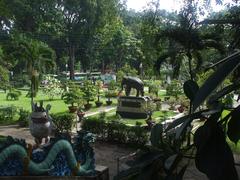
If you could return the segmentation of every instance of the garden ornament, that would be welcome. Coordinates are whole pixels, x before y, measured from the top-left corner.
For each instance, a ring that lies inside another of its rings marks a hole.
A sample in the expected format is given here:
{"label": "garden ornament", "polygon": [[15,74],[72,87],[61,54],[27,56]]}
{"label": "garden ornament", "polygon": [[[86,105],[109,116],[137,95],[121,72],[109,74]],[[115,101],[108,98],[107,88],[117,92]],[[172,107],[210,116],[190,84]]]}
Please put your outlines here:
{"label": "garden ornament", "polygon": [[49,114],[49,110],[51,109],[51,105],[48,104],[46,107],[46,111],[43,107],[43,103],[41,102],[40,101],[40,106],[37,106],[37,102],[36,104],[32,103],[32,112],[30,116],[30,124],[29,126],[31,134],[35,139],[36,144],[37,146],[41,145],[43,137],[44,139],[45,137],[45,142],[46,144],[49,140],[49,136],[52,135],[53,130],[55,129],[52,120],[51,116]]}
{"label": "garden ornament", "polygon": [[141,96],[144,96],[144,85],[141,79],[137,78],[138,77],[124,76],[121,83],[121,91],[123,91],[124,86],[125,88],[126,97],[127,96],[129,96],[131,91],[131,88],[133,88],[137,90],[137,92],[136,96],[138,97],[141,92]]}
{"label": "garden ornament", "polygon": [[9,136],[5,139],[1,140],[0,145],[1,149],[0,154],[0,176],[15,176],[17,180],[17,176],[27,176],[25,175],[34,176],[96,176],[95,167],[95,163],[94,152],[92,147],[95,140],[95,138],[93,134],[86,131],[79,131],[75,137],[75,141],[68,140],[64,135],[59,136],[51,140],[48,145],[42,148],[33,149],[31,145],[26,143],[24,139],[15,139]]}

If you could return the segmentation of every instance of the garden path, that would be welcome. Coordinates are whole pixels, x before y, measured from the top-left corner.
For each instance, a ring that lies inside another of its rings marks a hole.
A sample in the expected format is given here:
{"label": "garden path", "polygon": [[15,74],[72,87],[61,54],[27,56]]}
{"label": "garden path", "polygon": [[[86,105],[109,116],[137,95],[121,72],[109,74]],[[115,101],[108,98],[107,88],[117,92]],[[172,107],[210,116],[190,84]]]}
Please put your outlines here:
{"label": "garden path", "polygon": [[[99,111],[92,112],[90,111],[86,111],[84,116],[85,118],[88,117],[96,115],[102,112],[108,112],[113,110],[116,109],[116,106],[109,106],[105,107],[101,107],[97,110]],[[81,129],[81,123],[77,123],[76,129],[75,127],[72,131],[74,133],[75,133],[79,130]],[[77,120],[78,122],[78,119]]]}
{"label": "garden path", "polygon": [[116,109],[116,106],[108,106],[106,107],[101,107],[97,109],[99,110],[95,112],[91,112],[87,111],[85,115],[85,117],[93,116],[94,115],[98,114],[102,112],[108,112],[112,110]]}

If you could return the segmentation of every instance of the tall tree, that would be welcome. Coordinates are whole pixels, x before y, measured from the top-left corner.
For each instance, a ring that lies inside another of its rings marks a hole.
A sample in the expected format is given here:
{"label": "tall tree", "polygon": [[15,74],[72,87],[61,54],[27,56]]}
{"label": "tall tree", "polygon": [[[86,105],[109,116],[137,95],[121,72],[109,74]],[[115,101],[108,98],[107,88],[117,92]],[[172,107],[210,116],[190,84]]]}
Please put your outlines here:
{"label": "tall tree", "polygon": [[88,1],[86,0],[82,1],[74,0],[59,0],[57,6],[58,10],[61,12],[64,20],[64,28],[65,32],[64,32],[67,45],[67,48],[69,56],[70,79],[74,79],[74,67],[76,55],[76,50],[81,50],[80,54],[86,54],[86,45],[89,45],[91,41],[93,36],[98,30],[98,28],[102,27],[106,24],[108,17],[113,14],[109,12],[114,12],[115,6],[115,0],[110,1],[102,0],[103,1],[97,0]]}
{"label": "tall tree", "polygon": [[186,57],[187,59],[190,77],[191,79],[195,79],[196,72],[200,67],[203,61],[201,51],[207,48],[213,48],[217,49],[220,53],[224,54],[224,47],[218,35],[211,33],[202,33],[200,28],[197,23],[197,16],[196,12],[197,6],[191,1],[187,1],[186,5],[183,9],[178,16],[178,22],[170,26],[168,25],[165,29],[161,30],[157,37],[157,42],[166,38],[170,41],[168,45],[169,49],[160,55],[156,64],[159,68],[162,63],[169,58],[170,61],[173,66],[174,71],[174,75],[176,78],[179,74],[180,67],[182,62]]}

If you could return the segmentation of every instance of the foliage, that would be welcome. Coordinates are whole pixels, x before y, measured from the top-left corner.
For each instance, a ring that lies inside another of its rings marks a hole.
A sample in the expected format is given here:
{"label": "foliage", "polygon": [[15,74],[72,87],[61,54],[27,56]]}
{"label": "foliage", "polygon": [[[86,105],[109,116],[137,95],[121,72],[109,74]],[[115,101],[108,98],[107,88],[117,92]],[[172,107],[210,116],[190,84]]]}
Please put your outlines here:
{"label": "foliage", "polygon": [[178,98],[178,97],[182,92],[180,82],[176,80],[174,80],[171,82],[172,83],[168,85],[166,89],[166,95],[169,96],[173,96],[177,98]]}
{"label": "foliage", "polygon": [[102,87],[103,85],[101,81],[96,81],[96,87],[95,85],[96,90],[97,100],[96,102],[100,102],[100,97],[102,96],[103,92],[103,88]]}
{"label": "foliage", "polygon": [[148,139],[147,130],[140,126],[139,125],[135,126],[128,126],[118,121],[114,121],[108,122],[101,118],[88,118],[90,119],[86,119],[83,123],[83,129],[86,130],[90,131],[98,135],[101,139],[109,141],[114,141],[114,142],[130,144],[137,145],[145,145]]}
{"label": "foliage", "polygon": [[12,41],[11,48],[11,52],[9,49],[9,58],[11,59],[15,59],[19,61],[19,66],[15,67],[16,71],[18,71],[22,72],[22,68],[25,66],[26,70],[31,78],[32,73],[35,69],[38,73],[42,73],[51,72],[55,65],[55,60],[56,56],[54,51],[45,43],[28,37],[23,34],[17,34],[12,37]]}
{"label": "foliage", "polygon": [[105,97],[109,98],[113,98],[118,96],[118,91],[114,90],[116,91],[112,90],[109,90],[105,92]]}
{"label": "foliage", "polygon": [[181,67],[188,63],[188,68],[187,72],[190,79],[194,79],[201,66],[203,62],[203,57],[201,53],[204,49],[216,49],[222,56],[225,52],[225,48],[223,44],[223,39],[221,35],[213,32],[204,33],[205,31],[201,29],[198,25],[197,19],[198,17],[197,10],[198,12],[198,4],[194,1],[185,1],[182,9],[178,15],[174,23],[169,24],[161,30],[156,38],[156,42],[161,42],[165,41],[168,48],[165,52],[163,50],[155,64],[158,70],[159,70],[162,64],[167,61],[169,62],[173,69],[173,77],[178,78]]}
{"label": "foliage", "polygon": [[43,86],[44,86],[42,90],[43,90],[43,93],[47,95],[49,98],[49,100],[53,100],[55,96],[61,96],[63,92],[63,90],[62,90],[60,81],[53,77],[49,75],[46,75],[43,81],[41,82],[45,82]]}
{"label": "foliage", "polygon": [[21,95],[21,91],[19,91],[13,88],[10,88],[9,92],[7,94],[6,99],[9,100],[19,100],[19,98]]}
{"label": "foliage", "polygon": [[116,81],[113,80],[109,82],[108,86],[108,90],[116,90],[117,89],[117,85]]}
{"label": "foliage", "polygon": [[199,73],[197,76],[197,82],[199,86],[202,86],[207,79],[211,74],[213,74],[214,71],[212,70],[213,69],[209,70],[205,72]]}
{"label": "foliage", "polygon": [[116,75],[117,77],[117,83],[119,87],[121,86],[122,78],[125,76],[137,76],[137,71],[129,65],[127,64],[126,64],[120,69],[119,70]]}
{"label": "foliage", "polygon": [[67,132],[71,132],[72,129],[75,124],[75,118],[74,114],[68,113],[58,113],[60,114],[55,114],[51,115],[53,119],[53,122],[56,127],[57,131],[61,133]]}
{"label": "foliage", "polygon": [[[236,170],[234,164],[233,154],[226,141],[227,137],[233,142],[236,143],[240,140],[239,129],[239,124],[238,117],[240,110],[240,106],[238,106],[232,110],[229,114],[224,117],[222,115],[225,108],[228,108],[228,101],[220,101],[225,96],[231,95],[230,93],[240,87],[239,83],[237,79],[230,85],[216,92],[217,87],[222,83],[227,76],[239,66],[239,62],[240,52],[236,52],[222,60],[221,64],[212,75],[210,75],[193,97],[190,104],[190,114],[177,119],[167,127],[166,132],[168,132],[179,126],[173,134],[174,138],[176,155],[181,153],[184,151],[181,147],[185,141],[186,135],[192,127],[191,123],[194,119],[203,118],[205,119],[205,123],[197,129],[194,135],[194,142],[193,144],[196,148],[196,155],[195,160],[196,166],[199,170],[207,175],[211,179],[224,179],[228,178],[233,179],[238,179]],[[201,104],[207,100],[208,108],[203,110],[199,108]],[[186,148],[191,148],[189,143]]]}
{"label": "foliage", "polygon": [[21,127],[28,127],[29,125],[29,118],[30,112],[21,108],[20,110],[19,108],[19,115],[18,122]]}
{"label": "foliage", "polygon": [[10,106],[0,106],[0,121],[7,121],[12,120],[15,115],[16,115],[17,111],[17,107],[12,105]]}
{"label": "foliage", "polygon": [[88,104],[91,102],[89,101],[93,101],[96,95],[96,89],[93,83],[91,83],[93,82],[89,80],[85,80],[83,83],[82,87],[81,88],[82,92],[84,93],[83,96],[84,99],[87,103]]}
{"label": "foliage", "polygon": [[9,80],[9,75],[7,74],[9,74],[8,70],[2,67],[0,63],[0,85],[1,89],[7,90],[6,89],[8,88]]}
{"label": "foliage", "polygon": [[73,88],[75,89],[70,89],[70,90],[65,92],[64,94],[63,92],[62,98],[66,104],[71,104],[69,105],[74,106],[76,103],[80,108],[83,104],[83,100],[84,102],[83,96],[83,92],[79,89],[77,89]]}
{"label": "foliage", "polygon": [[149,92],[150,93],[154,94],[157,98],[158,96],[158,92],[160,87],[158,86],[160,85],[155,84],[157,83],[152,82],[148,84]]}

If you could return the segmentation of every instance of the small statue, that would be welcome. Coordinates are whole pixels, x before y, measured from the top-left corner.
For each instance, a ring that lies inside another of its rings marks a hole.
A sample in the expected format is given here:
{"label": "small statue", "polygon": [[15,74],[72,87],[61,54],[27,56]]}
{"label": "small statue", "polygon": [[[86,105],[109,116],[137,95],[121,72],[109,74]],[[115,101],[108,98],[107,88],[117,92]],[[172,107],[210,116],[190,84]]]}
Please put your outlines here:
{"label": "small statue", "polygon": [[41,100],[40,105],[41,106],[37,106],[37,102],[35,105],[32,101],[32,112],[30,116],[30,124],[29,126],[31,134],[35,139],[36,144],[37,146],[41,145],[43,137],[44,139],[45,137],[45,142],[46,144],[49,140],[49,136],[52,134],[54,127],[54,123],[53,125],[52,119],[49,114],[49,110],[51,109],[51,105],[48,104],[46,107],[46,111],[43,107],[43,103]]}
{"label": "small statue", "polygon": [[129,96],[131,91],[131,88],[135,88],[137,91],[137,92],[136,96],[138,97],[141,92],[142,97],[143,95],[144,97],[144,84],[141,79],[137,78],[138,77],[124,76],[122,80],[121,86],[122,88],[121,90],[122,92],[125,85],[125,90],[126,96]]}

